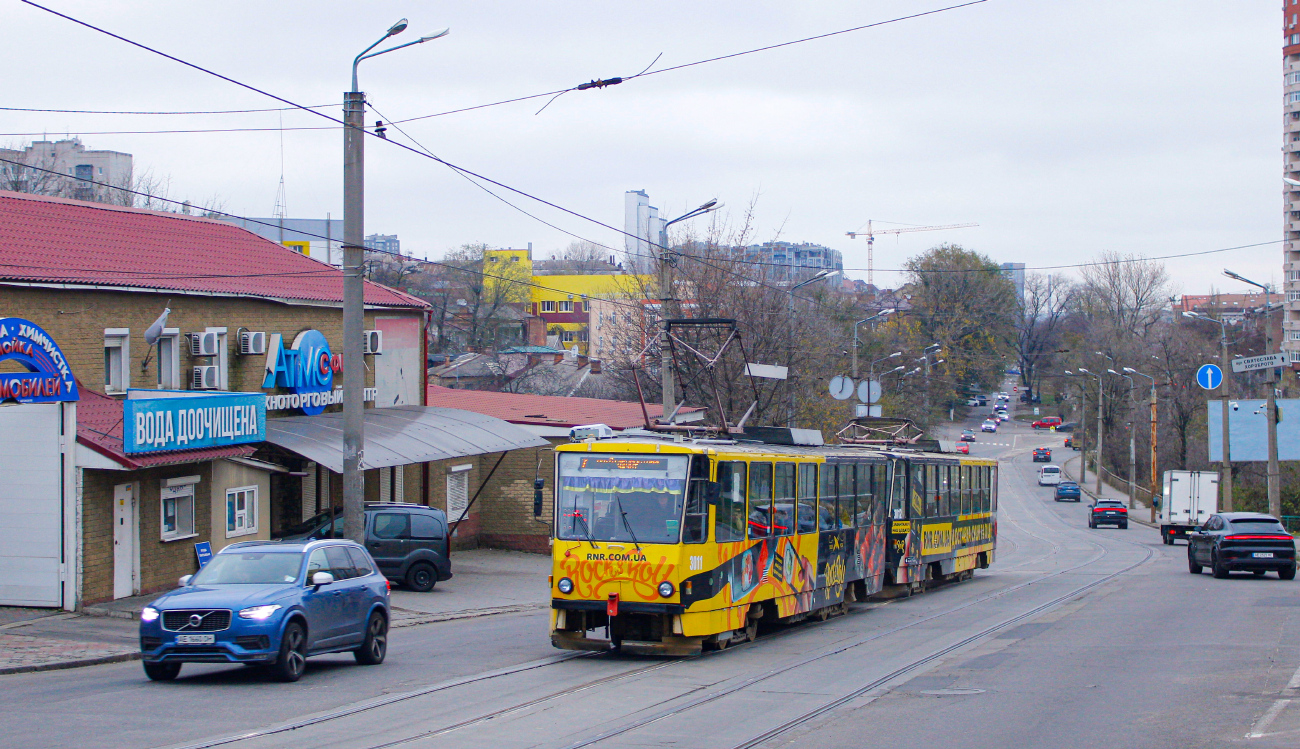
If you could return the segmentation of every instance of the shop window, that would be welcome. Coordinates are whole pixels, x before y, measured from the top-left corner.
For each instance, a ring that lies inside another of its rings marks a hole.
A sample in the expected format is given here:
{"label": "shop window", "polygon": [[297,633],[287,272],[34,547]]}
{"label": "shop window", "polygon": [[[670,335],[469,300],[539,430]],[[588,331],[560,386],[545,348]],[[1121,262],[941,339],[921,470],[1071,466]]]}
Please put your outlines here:
{"label": "shop window", "polygon": [[744,539],[746,497],[745,490],[747,475],[745,462],[734,462],[720,462],[717,471],[717,479],[721,487],[721,493],[716,510],[714,529],[714,541],[720,543],[740,541]]}
{"label": "shop window", "polygon": [[176,390],[181,388],[179,349],[179,340],[180,332],[178,328],[164,328],[162,334],[157,343],[157,382],[160,389]]}
{"label": "shop window", "polygon": [[105,373],[104,378],[105,392],[111,394],[125,393],[126,389],[130,387],[130,371],[129,328],[110,328],[104,330],[104,359]]}
{"label": "shop window", "polygon": [[226,493],[226,516],[227,520],[226,537],[230,538],[257,533],[257,486],[252,486],[229,489]]}
{"label": "shop window", "polygon": [[546,312],[555,312],[555,307],[556,303],[553,301],[541,301],[541,311],[545,313]]}
{"label": "shop window", "polygon": [[195,536],[195,487],[198,482],[198,477],[189,477],[182,479],[169,479],[164,481],[160,489],[161,537],[164,541],[173,541]]}
{"label": "shop window", "polygon": [[472,465],[467,464],[459,466],[453,466],[447,477],[447,515],[449,522],[454,524],[461,520],[468,507],[469,472]]}

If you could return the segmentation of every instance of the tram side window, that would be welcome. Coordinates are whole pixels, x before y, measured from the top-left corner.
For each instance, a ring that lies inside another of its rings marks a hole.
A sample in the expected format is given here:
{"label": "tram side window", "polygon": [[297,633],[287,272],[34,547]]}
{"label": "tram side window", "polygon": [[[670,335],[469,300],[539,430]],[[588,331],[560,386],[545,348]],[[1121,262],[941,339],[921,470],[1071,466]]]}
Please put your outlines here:
{"label": "tram side window", "polygon": [[742,541],[745,537],[746,485],[747,472],[745,462],[719,462],[717,473],[717,478],[722,487],[715,514],[714,533],[714,541],[720,543]]}
{"label": "tram side window", "polygon": [[929,518],[938,517],[938,494],[939,490],[938,477],[938,467],[934,465],[925,465],[923,468],[925,479],[923,486],[925,491],[924,495],[925,501],[924,517]]}
{"label": "tram side window", "polygon": [[795,497],[796,483],[796,465],[792,463],[776,463],[775,478],[773,490],[773,515],[774,535],[781,536],[793,534],[795,525],[796,507]]}
{"label": "tram side window", "polygon": [[890,494],[889,477],[891,473],[889,464],[877,464],[873,470],[873,492],[877,505],[877,509],[873,511],[873,523],[881,523],[887,512],[887,507],[890,503]]}
{"label": "tram side window", "polygon": [[682,538],[683,543],[703,543],[707,536],[708,505],[706,499],[706,494],[709,470],[709,459],[704,456],[695,456],[691,463],[689,490],[685,510]]}
{"label": "tram side window", "polygon": [[910,506],[908,517],[912,519],[924,518],[924,500],[927,495],[925,481],[927,473],[926,466],[910,463],[906,463],[909,475],[908,502]]}
{"label": "tram side window", "polygon": [[771,537],[773,524],[772,501],[772,485],[773,471],[771,463],[750,463],[749,488],[749,509],[748,516],[749,538],[754,539]]}
{"label": "tram side window", "polygon": [[998,503],[997,478],[997,470],[994,466],[988,468],[990,478],[989,483],[989,512],[996,512]]}
{"label": "tram side window", "polygon": [[985,501],[985,478],[983,466],[972,466],[973,490],[973,511],[977,513],[984,511]]}
{"label": "tram side window", "polygon": [[854,483],[855,465],[851,464],[839,466],[838,477],[838,499],[836,516],[838,528],[850,528],[854,526],[853,518],[854,514],[855,490]]}
{"label": "tram side window", "polygon": [[801,534],[817,532],[817,465],[812,463],[804,463],[799,465],[798,472],[797,532]]}
{"label": "tram side window", "polygon": [[872,480],[873,465],[865,463],[856,465],[856,478],[857,500],[853,524],[857,527],[869,527],[872,523],[875,504],[874,488]]}
{"label": "tram side window", "polygon": [[838,529],[836,510],[837,480],[837,473],[848,468],[843,465],[825,464],[821,472],[821,490],[818,515],[818,529],[822,531]]}
{"label": "tram side window", "polygon": [[958,467],[960,498],[960,505],[959,514],[970,514],[972,510],[972,505],[971,466],[963,465]]}

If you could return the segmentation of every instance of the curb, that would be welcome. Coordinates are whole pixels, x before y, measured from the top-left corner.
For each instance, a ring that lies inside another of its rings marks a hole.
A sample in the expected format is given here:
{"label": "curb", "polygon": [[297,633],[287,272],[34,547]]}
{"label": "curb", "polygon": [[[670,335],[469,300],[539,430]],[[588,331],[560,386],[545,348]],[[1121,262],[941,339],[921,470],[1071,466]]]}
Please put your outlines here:
{"label": "curb", "polygon": [[399,619],[394,618],[390,624],[390,628],[401,628],[454,620],[474,618],[527,611],[550,609],[549,604],[519,604],[514,605],[440,613],[415,612],[411,610],[393,606],[392,610],[415,615]]}
{"label": "curb", "polygon": [[22,666],[0,667],[0,675],[38,672],[69,669],[90,666],[138,660],[142,657],[139,652],[134,652],[67,661],[63,661]]}
{"label": "curb", "polygon": [[78,612],[88,616],[115,618],[133,621],[139,619],[139,612],[133,612],[121,611],[91,606],[83,608]]}

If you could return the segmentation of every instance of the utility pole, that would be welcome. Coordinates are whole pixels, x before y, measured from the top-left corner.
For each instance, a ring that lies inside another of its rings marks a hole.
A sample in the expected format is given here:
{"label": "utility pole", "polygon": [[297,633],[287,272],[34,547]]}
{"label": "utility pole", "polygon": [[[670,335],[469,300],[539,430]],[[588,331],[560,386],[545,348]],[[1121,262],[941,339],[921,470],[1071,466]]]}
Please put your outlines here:
{"label": "utility pole", "polygon": [[[1136,498],[1135,489],[1135,463],[1136,459],[1135,432],[1131,421],[1126,421],[1126,428],[1130,434],[1129,455],[1129,468],[1128,472],[1129,486],[1129,507],[1133,507]],[[1131,412],[1133,405],[1133,398],[1134,380],[1129,376],[1116,371],[1112,368],[1107,372],[1122,377],[1127,380],[1129,385],[1128,392],[1129,411]]]}
{"label": "utility pole", "polygon": [[344,536],[364,544],[364,476],[361,469],[364,446],[364,279],[364,176],[365,96],[358,88],[358,66],[362,60],[447,35],[447,30],[371,54],[373,49],[390,37],[407,29],[407,19],[401,19],[390,27],[384,35],[355,58],[352,67],[351,90],[345,93],[344,164],[343,309],[343,410],[344,420],[343,449],[344,455],[343,468]]}
{"label": "utility pole", "polygon": [[[1098,383],[1097,415],[1096,474],[1096,492],[1099,496],[1102,492],[1103,467],[1102,458],[1102,451],[1104,442],[1103,423],[1104,385],[1102,376],[1080,367],[1079,372],[1097,379]],[[1086,450],[1081,460],[1086,464]],[[1081,426],[1083,417],[1081,413]]]}
{"label": "utility pole", "polygon": [[[1280,479],[1277,439],[1276,379],[1277,369],[1269,367],[1266,374],[1267,393],[1266,398],[1268,454],[1267,481],[1267,493],[1270,513],[1275,517],[1281,517]],[[1266,343],[1266,354],[1274,354],[1274,346],[1270,321],[1271,303],[1271,287],[1245,278],[1225,268],[1224,275],[1261,289],[1265,295],[1265,305],[1263,313],[1263,321]]]}

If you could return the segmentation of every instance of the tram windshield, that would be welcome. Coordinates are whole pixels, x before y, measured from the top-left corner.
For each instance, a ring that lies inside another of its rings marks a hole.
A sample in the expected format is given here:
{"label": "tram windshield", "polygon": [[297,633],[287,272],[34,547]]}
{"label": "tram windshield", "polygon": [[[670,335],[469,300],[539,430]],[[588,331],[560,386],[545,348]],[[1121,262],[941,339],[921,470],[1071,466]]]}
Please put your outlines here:
{"label": "tram windshield", "polygon": [[583,453],[560,453],[559,458],[559,520],[556,537],[571,540],[622,541],[636,543],[678,543],[687,477],[688,456],[679,455],[654,455]]}

